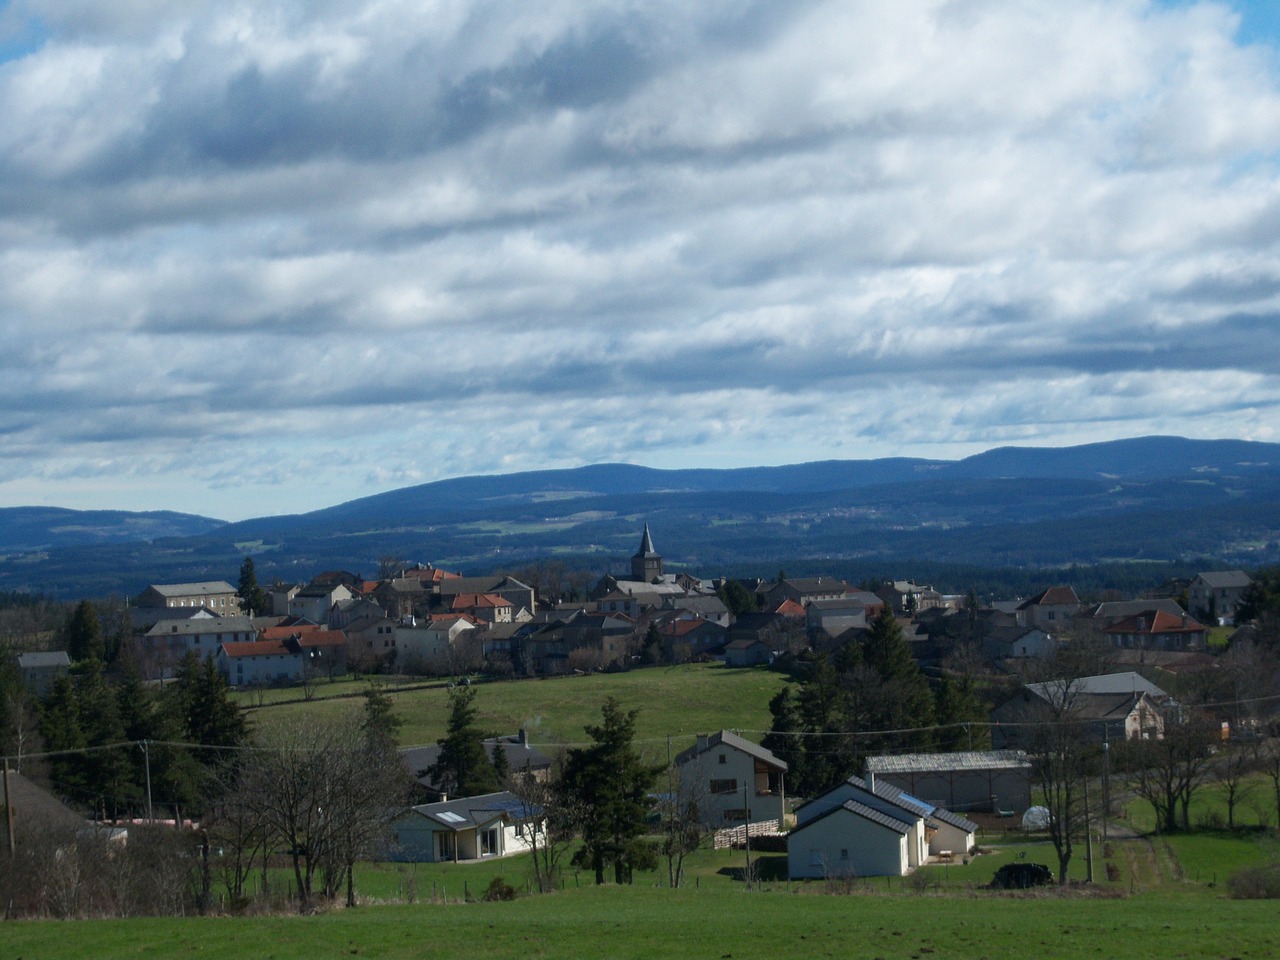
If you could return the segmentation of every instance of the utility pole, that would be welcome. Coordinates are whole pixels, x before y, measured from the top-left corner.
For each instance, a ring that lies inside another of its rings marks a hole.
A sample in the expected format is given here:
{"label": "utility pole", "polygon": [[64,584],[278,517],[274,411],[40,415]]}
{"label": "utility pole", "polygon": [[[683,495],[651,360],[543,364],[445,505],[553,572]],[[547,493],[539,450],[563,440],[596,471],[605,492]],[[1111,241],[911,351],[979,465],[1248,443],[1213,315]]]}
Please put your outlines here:
{"label": "utility pole", "polygon": [[149,758],[149,741],[144,739],[139,744],[140,748],[144,754],[144,761],[146,788],[147,806],[147,815],[148,823],[154,823],[153,813],[151,780]]}
{"label": "utility pole", "polygon": [[14,816],[14,810],[11,800],[9,759],[5,756],[3,768],[3,787],[4,803],[6,811],[7,833],[7,840],[9,855],[13,857],[16,851]]}
{"label": "utility pole", "polygon": [[1103,772],[1102,787],[1103,801],[1101,835],[1104,845],[1108,839],[1108,818],[1110,805],[1109,782],[1109,741],[1106,737],[1104,725],[1103,762]]}
{"label": "utility pole", "polygon": [[744,834],[745,868],[744,878],[747,890],[751,890],[750,830],[750,811],[748,801],[748,785],[745,779],[743,785],[744,815]]}
{"label": "utility pole", "polygon": [[1087,774],[1083,780],[1084,800],[1085,828],[1086,850],[1087,882],[1091,884],[1094,882],[1092,831],[1089,802],[1089,778]]}

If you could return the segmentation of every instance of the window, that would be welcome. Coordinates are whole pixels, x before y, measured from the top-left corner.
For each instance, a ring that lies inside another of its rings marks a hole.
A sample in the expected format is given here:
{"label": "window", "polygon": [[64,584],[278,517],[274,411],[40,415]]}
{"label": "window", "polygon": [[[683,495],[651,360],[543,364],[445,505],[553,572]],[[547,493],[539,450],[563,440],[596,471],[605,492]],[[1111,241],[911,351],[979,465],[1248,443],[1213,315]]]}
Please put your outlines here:
{"label": "window", "polygon": [[727,758],[726,754],[722,753],[718,755],[718,763],[722,765],[727,764]]}
{"label": "window", "polygon": [[747,809],[731,809],[724,811],[723,818],[725,822],[741,822],[749,819],[749,813]]}
{"label": "window", "polygon": [[840,860],[848,860],[848,848],[841,848],[840,853]]}
{"label": "window", "polygon": [[481,847],[481,856],[492,856],[499,853],[498,830],[495,826],[486,830],[480,831]]}
{"label": "window", "polygon": [[712,779],[709,786],[711,794],[731,794],[736,792],[737,788],[736,779]]}

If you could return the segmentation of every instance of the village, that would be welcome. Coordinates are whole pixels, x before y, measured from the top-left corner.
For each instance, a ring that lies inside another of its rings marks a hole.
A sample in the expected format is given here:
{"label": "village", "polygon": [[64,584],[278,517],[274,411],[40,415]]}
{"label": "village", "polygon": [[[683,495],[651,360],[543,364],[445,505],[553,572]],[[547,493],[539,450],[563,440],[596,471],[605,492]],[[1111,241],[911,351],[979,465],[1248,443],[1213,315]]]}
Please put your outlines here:
{"label": "village", "polygon": [[[399,762],[417,784],[401,812],[386,816],[381,838],[361,854],[399,862],[464,862],[544,852],[557,831],[547,780],[563,767],[564,752],[532,741],[526,729],[481,738],[469,718],[471,683],[633,670],[656,665],[718,661],[727,668],[783,671],[793,680],[770,704],[774,728],[758,743],[729,728],[703,731],[673,758],[667,793],[651,770],[635,830],[655,811],[700,843],[786,852],[786,875],[793,880],[909,875],[925,865],[969,862],[982,829],[1023,822],[1049,831],[1065,883],[1074,842],[1106,825],[1111,799],[1086,822],[1088,781],[1108,790],[1102,762],[1137,755],[1145,743],[1178,747],[1165,761],[1190,778],[1184,792],[1161,798],[1156,782],[1144,793],[1174,830],[1192,790],[1210,774],[1215,743],[1262,742],[1275,713],[1275,671],[1256,671],[1256,625],[1234,623],[1254,583],[1243,571],[1207,571],[1152,596],[1083,602],[1070,586],[1051,586],[1031,597],[979,604],[973,595],[947,595],[907,579],[855,586],[833,577],[703,581],[685,572],[669,574],[646,524],[626,576],[604,575],[578,600],[550,597],[511,575],[463,576],[424,564],[389,564],[377,581],[334,570],[300,583],[258,587],[251,560],[245,562],[238,587],[224,581],[151,585],[131,600],[126,612],[130,635],[119,652],[144,683],[162,685],[213,670],[231,692],[296,689],[309,700],[316,684],[344,677],[446,679],[459,726],[435,745],[400,749]],[[48,697],[93,650],[22,651],[12,661],[31,696]],[[868,685],[890,704],[816,718],[804,699],[820,686],[829,670],[848,700],[872,699]],[[483,744],[480,778],[453,755],[469,738]],[[1257,760],[1237,777],[1267,769]]]}

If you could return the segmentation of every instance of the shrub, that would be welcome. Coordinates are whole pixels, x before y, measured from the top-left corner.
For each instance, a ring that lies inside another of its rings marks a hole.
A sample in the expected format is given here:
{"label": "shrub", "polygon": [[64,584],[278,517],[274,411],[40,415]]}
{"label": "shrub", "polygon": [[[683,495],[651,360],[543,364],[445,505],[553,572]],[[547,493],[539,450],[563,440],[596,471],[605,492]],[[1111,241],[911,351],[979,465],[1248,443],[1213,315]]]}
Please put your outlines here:
{"label": "shrub", "polygon": [[504,901],[510,901],[516,899],[516,890],[501,877],[497,876],[493,878],[486,889],[482,899],[487,902]]}
{"label": "shrub", "polygon": [[991,882],[991,887],[999,889],[1026,889],[1034,886],[1047,885],[1053,883],[1053,875],[1049,868],[1042,864],[1019,862],[1004,865],[997,870]]}
{"label": "shrub", "polygon": [[1280,863],[1266,866],[1248,868],[1237,871],[1230,876],[1227,881],[1229,894],[1233,899],[1280,899]]}

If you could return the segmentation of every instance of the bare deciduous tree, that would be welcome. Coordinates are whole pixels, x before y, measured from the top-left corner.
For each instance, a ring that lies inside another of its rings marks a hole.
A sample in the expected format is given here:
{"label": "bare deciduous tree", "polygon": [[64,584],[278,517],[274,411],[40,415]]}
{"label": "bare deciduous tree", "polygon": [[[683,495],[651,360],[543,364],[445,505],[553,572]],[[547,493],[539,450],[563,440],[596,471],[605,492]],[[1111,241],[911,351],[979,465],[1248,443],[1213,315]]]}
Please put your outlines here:
{"label": "bare deciduous tree", "polygon": [[1217,731],[1211,723],[1198,717],[1179,724],[1166,724],[1163,738],[1126,741],[1117,748],[1117,758],[1135,794],[1151,803],[1156,813],[1157,829],[1172,831],[1189,827],[1189,807],[1194,794],[1207,778],[1212,758],[1209,748]]}

